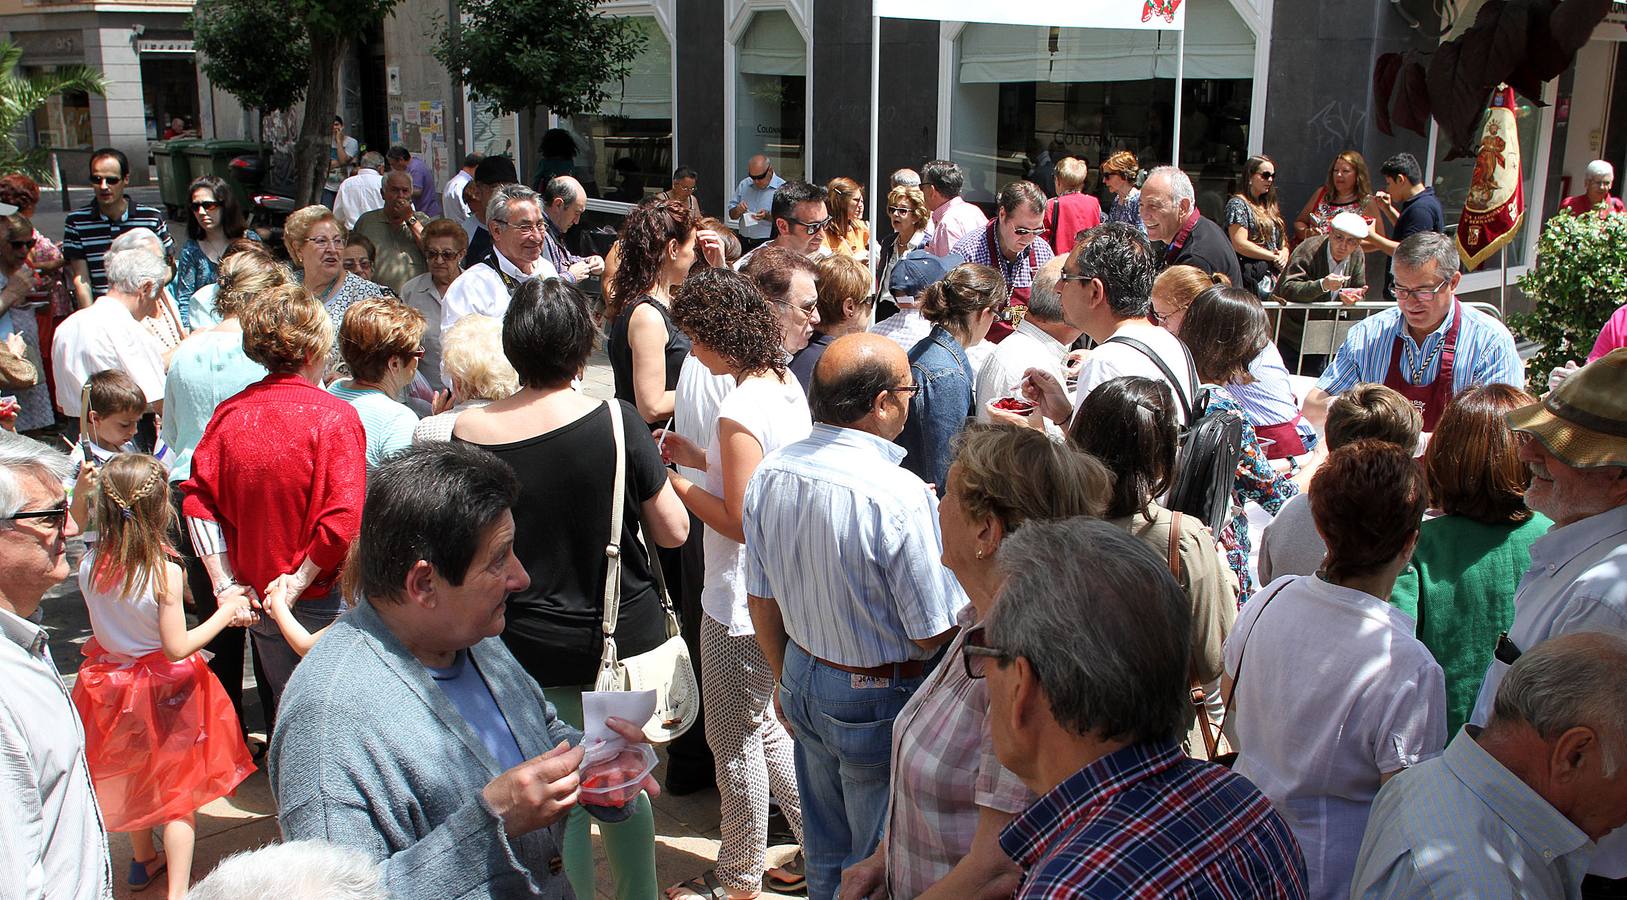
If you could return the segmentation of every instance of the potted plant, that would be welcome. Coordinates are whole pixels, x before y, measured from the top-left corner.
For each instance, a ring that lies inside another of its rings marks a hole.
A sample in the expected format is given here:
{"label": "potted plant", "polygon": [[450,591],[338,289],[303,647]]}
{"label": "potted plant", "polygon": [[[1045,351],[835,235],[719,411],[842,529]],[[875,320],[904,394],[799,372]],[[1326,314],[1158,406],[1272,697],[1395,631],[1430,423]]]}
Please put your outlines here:
{"label": "potted plant", "polygon": [[1533,312],[1509,315],[1509,324],[1516,335],[1540,343],[1541,350],[1527,362],[1528,391],[1537,396],[1547,392],[1549,372],[1571,360],[1584,361],[1604,323],[1619,306],[1627,302],[1627,214],[1573,216],[1563,213],[1550,218],[1542,228],[1536,265],[1517,281],[1517,285],[1533,302]]}

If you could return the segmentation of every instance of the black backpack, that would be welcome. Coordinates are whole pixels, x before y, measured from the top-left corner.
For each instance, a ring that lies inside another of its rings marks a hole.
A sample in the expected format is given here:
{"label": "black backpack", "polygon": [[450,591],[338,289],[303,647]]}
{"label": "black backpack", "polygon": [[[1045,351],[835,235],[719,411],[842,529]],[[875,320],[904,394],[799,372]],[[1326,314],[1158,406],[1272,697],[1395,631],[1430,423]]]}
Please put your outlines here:
{"label": "black backpack", "polygon": [[1139,351],[1156,365],[1174,389],[1175,398],[1185,408],[1187,424],[1180,431],[1175,475],[1165,504],[1169,509],[1197,517],[1218,538],[1228,520],[1237,467],[1242,454],[1243,418],[1232,410],[1210,410],[1210,391],[1201,387],[1189,351],[1182,345],[1188,368],[1187,390],[1184,395],[1178,386],[1181,382],[1154,351],[1144,343],[1132,338],[1116,336],[1107,341],[1122,343]]}

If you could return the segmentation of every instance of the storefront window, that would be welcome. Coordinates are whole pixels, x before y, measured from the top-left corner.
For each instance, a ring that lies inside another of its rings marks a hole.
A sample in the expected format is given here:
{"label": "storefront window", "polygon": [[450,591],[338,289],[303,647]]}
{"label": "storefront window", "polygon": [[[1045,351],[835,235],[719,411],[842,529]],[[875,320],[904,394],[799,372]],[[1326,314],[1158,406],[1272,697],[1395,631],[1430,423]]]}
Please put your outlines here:
{"label": "storefront window", "polygon": [[628,18],[640,28],[646,40],[641,54],[634,60],[627,78],[605,85],[607,97],[596,113],[561,119],[560,127],[572,132],[578,144],[577,169],[590,171],[589,195],[612,200],[634,203],[667,188],[672,166],[673,125],[672,46],[654,18],[641,16]]}
{"label": "storefront window", "polygon": [[175,121],[179,120],[177,131],[196,131],[198,116],[197,70],[192,53],[144,53],[139,56],[147,136],[150,141],[162,139]]}
{"label": "storefront window", "polygon": [[[92,146],[89,95],[83,92],[69,92],[49,97],[44,105],[33,113],[34,129],[39,146],[65,148],[88,148]],[[25,77],[48,74],[57,71],[55,66],[25,67],[23,71]]]}
{"label": "storefront window", "polygon": [[737,53],[735,158],[741,175],[745,170],[745,161],[757,153],[769,155],[778,174],[788,180],[803,179],[806,171],[805,150],[807,44],[787,13],[781,11],[757,12],[738,43]]}
{"label": "storefront window", "polygon": [[[1516,91],[1515,112],[1519,141],[1524,195],[1528,210],[1526,221],[1517,234],[1503,249],[1511,266],[1527,262],[1527,248],[1534,228],[1540,225],[1540,212],[1529,209],[1534,202],[1534,180],[1541,111]],[[1437,135],[1432,185],[1444,212],[1448,233],[1455,233],[1467,196],[1475,164],[1474,156],[1447,161],[1450,141],[1443,135]],[[1501,258],[1495,254],[1481,263],[1480,270],[1496,270],[1501,264]],[[1476,141],[1484,125],[1483,116],[1475,131]]]}
{"label": "storefront window", "polygon": [[[1103,158],[1119,150],[1133,151],[1144,169],[1168,162],[1172,148],[1177,40],[1171,31],[1060,28],[970,24],[958,36],[951,114],[951,157],[968,171],[967,198],[991,204],[1001,185],[1018,178],[1030,178],[1050,190],[1050,166],[1065,155],[1082,158],[1092,166],[1088,191],[1098,191],[1097,168]],[[1221,209],[1246,156],[1254,55],[1254,36],[1225,0],[1192,0],[1187,12],[1180,164],[1196,180],[1200,207]]]}

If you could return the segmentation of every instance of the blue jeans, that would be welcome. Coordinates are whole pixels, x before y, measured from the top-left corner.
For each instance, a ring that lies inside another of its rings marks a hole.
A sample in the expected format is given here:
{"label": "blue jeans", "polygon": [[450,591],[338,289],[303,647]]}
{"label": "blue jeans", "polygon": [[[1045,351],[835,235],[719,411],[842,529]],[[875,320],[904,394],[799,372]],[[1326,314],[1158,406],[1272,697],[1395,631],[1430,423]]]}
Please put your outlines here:
{"label": "blue jeans", "polygon": [[884,826],[889,794],[892,730],[895,717],[924,679],[868,678],[849,674],[820,663],[792,642],[787,648],[780,690],[781,707],[794,730],[796,771],[803,805],[804,849],[809,900],[832,900],[837,894],[842,870],[869,856],[876,849]]}

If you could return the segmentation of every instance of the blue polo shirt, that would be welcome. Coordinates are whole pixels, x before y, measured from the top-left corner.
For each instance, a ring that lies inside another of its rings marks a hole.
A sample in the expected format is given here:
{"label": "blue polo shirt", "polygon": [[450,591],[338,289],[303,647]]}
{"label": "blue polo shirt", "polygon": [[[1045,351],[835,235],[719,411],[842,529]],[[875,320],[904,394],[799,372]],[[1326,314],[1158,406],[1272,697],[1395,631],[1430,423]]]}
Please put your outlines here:
{"label": "blue polo shirt", "polygon": [[1432,187],[1424,187],[1410,199],[1404,202],[1399,210],[1394,232],[1394,239],[1400,241],[1414,234],[1429,231],[1444,232],[1445,226],[1443,210]]}

